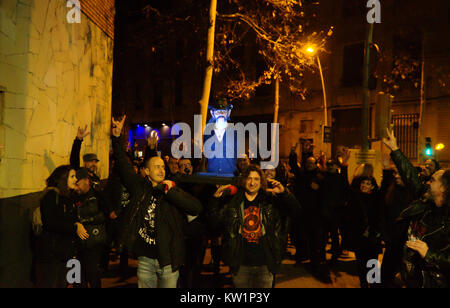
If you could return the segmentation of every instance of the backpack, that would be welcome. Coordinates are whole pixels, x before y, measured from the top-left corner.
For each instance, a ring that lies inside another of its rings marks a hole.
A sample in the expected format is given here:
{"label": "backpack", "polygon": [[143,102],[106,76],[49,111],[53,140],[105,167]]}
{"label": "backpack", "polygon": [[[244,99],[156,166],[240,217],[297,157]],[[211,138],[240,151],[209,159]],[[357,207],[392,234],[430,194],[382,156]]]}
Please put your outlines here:
{"label": "backpack", "polygon": [[[32,227],[33,234],[36,236],[40,236],[43,230],[43,226],[41,214],[40,206],[39,206],[33,210],[31,219]],[[53,190],[57,193],[56,200],[56,204],[60,203],[59,202],[59,192],[57,188],[51,187],[49,187],[43,191],[42,196],[40,199],[42,200],[42,199],[49,190]]]}

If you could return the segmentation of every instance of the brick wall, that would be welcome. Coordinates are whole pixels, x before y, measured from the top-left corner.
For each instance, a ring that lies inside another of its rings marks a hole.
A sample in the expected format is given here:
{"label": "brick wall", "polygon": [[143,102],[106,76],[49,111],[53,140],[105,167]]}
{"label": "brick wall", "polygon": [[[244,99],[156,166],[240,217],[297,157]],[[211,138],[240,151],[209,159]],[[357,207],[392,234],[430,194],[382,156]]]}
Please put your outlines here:
{"label": "brick wall", "polygon": [[114,39],[114,23],[115,7],[114,9],[115,1],[113,0],[80,0],[81,7],[81,11],[90,19],[111,38]]}

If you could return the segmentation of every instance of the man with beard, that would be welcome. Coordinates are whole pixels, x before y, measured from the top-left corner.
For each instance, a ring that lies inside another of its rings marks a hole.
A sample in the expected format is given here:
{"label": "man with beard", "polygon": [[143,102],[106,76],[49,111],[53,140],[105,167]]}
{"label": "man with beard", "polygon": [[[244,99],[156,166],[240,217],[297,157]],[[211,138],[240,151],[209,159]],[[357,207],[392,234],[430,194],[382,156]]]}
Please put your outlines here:
{"label": "man with beard", "polygon": [[413,200],[417,199],[417,195],[412,192],[409,186],[405,185],[398,171],[396,169],[392,170],[383,170],[383,180],[381,186],[381,219],[383,238],[385,242],[385,250],[381,267],[381,282],[383,287],[395,287],[395,276],[400,270],[403,246],[403,235],[408,227],[406,223],[395,223],[401,212],[409,206]]}
{"label": "man with beard", "polygon": [[[219,151],[222,156],[208,158],[207,172],[211,174],[224,175],[229,175],[233,176],[236,169],[237,150],[236,139],[236,133],[233,127],[231,127],[228,123],[233,106],[228,104],[226,100],[222,98],[217,100],[214,105],[209,108],[212,116],[208,124],[209,125],[214,124],[214,129],[209,137],[205,138],[204,151],[206,156],[212,155]],[[231,152],[232,157],[227,157],[227,152]],[[230,145],[229,141],[233,141]],[[231,140],[228,139],[232,136]]]}
{"label": "man with beard", "polygon": [[[282,216],[289,216],[300,209],[300,205],[292,194],[288,192],[282,184],[277,181],[270,179],[266,181],[264,174],[258,166],[250,165],[241,176],[239,186],[241,188],[231,200],[227,203],[225,191],[231,190],[230,185],[219,187],[210,202],[212,220],[224,227],[223,243],[223,257],[224,263],[230,266],[234,287],[239,288],[272,288],[273,278],[281,263],[287,245],[287,233],[283,223]],[[268,188],[267,181],[271,184],[272,188]]]}
{"label": "man with beard", "polygon": [[432,175],[440,169],[439,163],[434,159],[427,159],[424,164],[424,168],[422,168],[422,170],[419,175],[420,181],[421,179],[422,187],[423,191],[420,193],[426,193],[429,188],[427,183],[431,180]]}
{"label": "man with beard", "polygon": [[[448,211],[450,203],[450,169],[435,172],[428,183],[429,187],[427,194],[413,203],[399,215],[398,221],[409,225],[403,239],[403,252],[401,273],[402,279],[406,286],[412,288],[448,288],[450,276],[450,228],[448,216]],[[383,139],[384,144],[391,150],[391,156],[401,176],[404,183],[416,193],[422,191],[420,180],[416,170],[399,149],[393,132],[387,130],[388,138]]]}

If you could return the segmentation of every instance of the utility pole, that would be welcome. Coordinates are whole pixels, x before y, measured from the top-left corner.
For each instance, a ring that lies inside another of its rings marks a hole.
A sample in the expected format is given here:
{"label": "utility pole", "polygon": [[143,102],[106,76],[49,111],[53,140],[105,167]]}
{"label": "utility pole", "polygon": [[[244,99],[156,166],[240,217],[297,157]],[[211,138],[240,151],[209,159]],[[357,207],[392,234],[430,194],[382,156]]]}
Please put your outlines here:
{"label": "utility pole", "polygon": [[423,147],[423,140],[422,142],[423,136],[423,121],[425,109],[425,104],[426,100],[425,93],[425,31],[422,31],[422,43],[421,66],[421,73],[420,96],[419,119],[418,135],[417,154],[418,162],[421,163],[423,155],[422,151]]}
{"label": "utility pole", "polygon": [[202,134],[206,124],[207,112],[208,108],[211,86],[212,74],[213,76],[214,60],[213,58],[214,54],[214,48],[215,26],[216,16],[217,0],[210,0],[209,21],[209,25],[207,38],[206,59],[206,65],[204,82],[203,87],[202,97],[200,101],[201,108],[202,122]]}
{"label": "utility pole", "polygon": [[324,121],[323,127],[327,126],[327,108],[326,95],[325,86],[322,69],[320,60],[318,54],[317,56],[317,60],[320,74],[322,86],[323,94],[323,108],[324,113],[323,117]]}
{"label": "utility pole", "polygon": [[275,91],[274,114],[274,118],[273,123],[277,123],[278,122],[279,106],[279,79],[277,76],[275,79]]}
{"label": "utility pole", "polygon": [[363,72],[363,93],[362,116],[362,151],[367,152],[370,146],[369,141],[369,104],[370,94],[368,86],[369,74],[370,74],[369,70],[370,58],[370,48],[372,44],[373,30],[373,23],[369,23],[367,38],[365,46],[365,54]]}
{"label": "utility pole", "polygon": [[194,146],[198,151],[203,151],[203,133],[206,126],[207,113],[208,109],[211,87],[211,83],[213,74],[214,62],[214,49],[215,27],[216,16],[217,0],[210,0],[209,21],[209,25],[207,37],[206,56],[206,62],[205,75],[203,85],[202,96],[199,102],[200,106],[201,118],[201,127],[195,130],[194,135]]}

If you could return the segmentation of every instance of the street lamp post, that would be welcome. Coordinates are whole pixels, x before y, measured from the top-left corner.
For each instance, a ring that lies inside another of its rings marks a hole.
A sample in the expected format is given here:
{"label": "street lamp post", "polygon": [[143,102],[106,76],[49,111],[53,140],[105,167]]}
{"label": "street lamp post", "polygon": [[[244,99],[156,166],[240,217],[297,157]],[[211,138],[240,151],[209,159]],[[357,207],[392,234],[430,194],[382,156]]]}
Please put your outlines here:
{"label": "street lamp post", "polygon": [[324,115],[324,127],[327,126],[327,109],[326,94],[324,81],[323,74],[319,57],[317,54],[317,60],[319,68],[319,72],[320,72],[322,87],[323,93],[323,97]]}
{"label": "street lamp post", "polygon": [[[322,141],[324,142],[325,127],[327,126],[327,110],[326,93],[324,79],[320,60],[319,55],[315,53],[317,52],[313,46],[309,46],[306,48],[306,52],[312,55],[315,55],[317,60],[318,65],[320,74],[322,87],[323,97],[323,115],[322,136]],[[326,151],[327,153],[328,151],[328,147],[325,143]]]}
{"label": "street lamp post", "polygon": [[310,46],[306,48],[306,50],[307,52],[312,55],[316,55],[316,57],[319,69],[321,80],[322,87],[323,93],[323,98],[324,116],[324,125],[322,126],[327,126],[327,110],[326,95],[325,86],[321,64],[319,56],[316,52],[315,48],[312,46]]}

